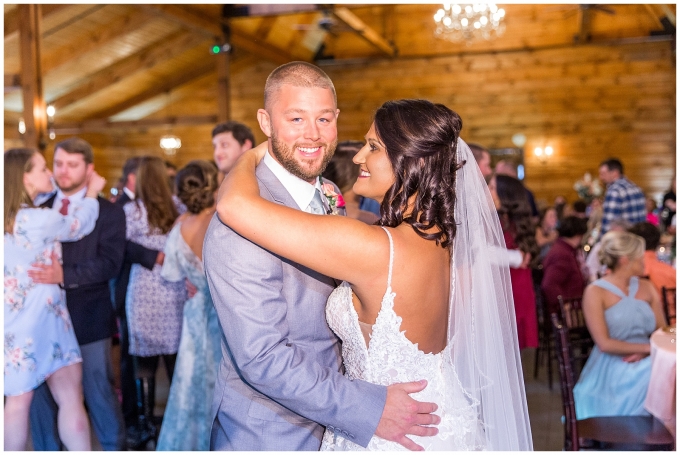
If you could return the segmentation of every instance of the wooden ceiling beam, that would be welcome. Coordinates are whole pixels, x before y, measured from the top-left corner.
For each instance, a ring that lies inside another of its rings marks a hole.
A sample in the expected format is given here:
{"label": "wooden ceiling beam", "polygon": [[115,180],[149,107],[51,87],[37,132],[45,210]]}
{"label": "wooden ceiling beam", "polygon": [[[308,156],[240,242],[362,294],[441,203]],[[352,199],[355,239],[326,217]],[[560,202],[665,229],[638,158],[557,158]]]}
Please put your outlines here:
{"label": "wooden ceiling beam", "polygon": [[348,26],[358,33],[364,39],[390,57],[396,56],[397,52],[396,48],[372,28],[366,24],[357,16],[346,7],[335,7],[333,10],[334,15]]}
{"label": "wooden ceiling beam", "polygon": [[124,36],[138,29],[150,20],[150,15],[140,14],[137,10],[115,19],[105,27],[102,27],[90,33],[84,38],[67,44],[43,56],[42,61],[43,72],[46,73],[86,53],[98,48],[111,41],[119,37]]}
{"label": "wooden ceiling beam", "polygon": [[89,116],[98,119],[105,119],[131,108],[148,100],[156,96],[167,92],[192,81],[209,73],[215,70],[215,61],[211,59],[204,59],[199,64],[191,66],[188,71],[181,73],[176,73],[165,79],[163,83],[157,85],[115,105],[93,113]]}
{"label": "wooden ceiling beam", "polygon": [[126,121],[112,122],[105,119],[95,120],[73,123],[55,124],[53,128],[55,133],[60,135],[75,134],[79,134],[84,132],[107,131],[114,129],[125,129],[157,127],[168,126],[213,124],[217,123],[217,115],[204,115],[200,116],[188,116],[145,119],[130,121]]}
{"label": "wooden ceiling beam", "polygon": [[21,73],[23,104],[23,117],[25,121],[26,129],[24,140],[26,146],[44,150],[47,144],[47,118],[45,110],[45,102],[43,94],[43,83],[40,63],[41,23],[40,5],[30,4],[17,5],[19,26],[19,45],[21,65]]}
{"label": "wooden ceiling beam", "polygon": [[[15,8],[4,15],[4,37],[6,38],[14,33],[18,32],[19,26],[19,8]],[[43,19],[52,14],[69,6],[70,5],[56,4],[41,4],[41,15]]]}
{"label": "wooden ceiling beam", "polygon": [[4,74],[4,84],[5,92],[21,89],[21,78],[20,74]]}
{"label": "wooden ceiling beam", "polygon": [[668,19],[673,26],[676,26],[676,16],[672,9],[667,5],[665,4],[660,4],[662,5],[658,5],[662,10],[664,14]]}
{"label": "wooden ceiling beam", "polygon": [[[143,8],[162,13],[165,17],[197,32],[201,33],[218,41],[223,39],[222,18],[215,20],[185,6],[172,4],[155,4],[153,5],[143,5]],[[231,27],[231,44],[235,47],[240,48],[277,64],[282,64],[294,60],[300,60],[295,58],[287,51],[267,43],[256,37],[235,29]]]}
{"label": "wooden ceiling beam", "polygon": [[74,89],[69,92],[51,100],[50,103],[58,110],[83,99],[141,70],[150,68],[163,61],[174,57],[198,45],[203,38],[183,30],[174,33],[157,41],[137,52],[89,76],[84,83],[80,84]]}

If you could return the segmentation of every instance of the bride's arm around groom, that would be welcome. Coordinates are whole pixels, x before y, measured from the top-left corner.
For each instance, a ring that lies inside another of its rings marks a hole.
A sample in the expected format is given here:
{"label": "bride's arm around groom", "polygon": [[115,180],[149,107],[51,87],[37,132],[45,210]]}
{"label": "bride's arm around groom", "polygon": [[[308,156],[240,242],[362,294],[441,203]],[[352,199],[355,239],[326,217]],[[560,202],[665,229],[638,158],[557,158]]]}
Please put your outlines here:
{"label": "bride's arm around groom", "polygon": [[[327,297],[335,285],[332,279],[275,255],[238,235],[214,216],[207,233],[204,248],[205,270],[223,331],[223,360],[219,370],[214,399],[211,450],[318,450],[325,426],[338,432],[359,445],[366,446],[377,429],[382,416],[381,436],[399,441],[417,421],[417,414],[435,411],[432,405],[422,403],[417,410],[408,405],[416,403],[406,394],[422,390],[410,384],[391,386],[389,397],[386,387],[346,378],[340,373],[342,362],[339,343],[326,323],[324,311]],[[262,197],[294,208],[294,202],[266,165],[260,164],[257,173]]]}

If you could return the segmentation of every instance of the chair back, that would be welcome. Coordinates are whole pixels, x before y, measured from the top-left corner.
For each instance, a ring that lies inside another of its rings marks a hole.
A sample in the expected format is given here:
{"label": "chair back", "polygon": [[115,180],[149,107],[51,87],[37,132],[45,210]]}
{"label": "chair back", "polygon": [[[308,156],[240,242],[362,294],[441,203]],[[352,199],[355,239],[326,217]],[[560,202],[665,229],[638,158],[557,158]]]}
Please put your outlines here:
{"label": "chair back", "polygon": [[574,373],[578,376],[589,356],[594,344],[594,342],[588,330],[582,308],[582,297],[565,298],[562,296],[558,296],[561,314],[561,320],[567,329],[572,350],[571,353],[573,359]]}
{"label": "chair back", "polygon": [[557,314],[553,313],[551,319],[555,343],[555,348],[559,366],[560,380],[563,408],[565,418],[564,429],[564,450],[573,451],[579,450],[578,433],[573,390],[575,383],[575,379],[573,367],[573,360],[570,343],[570,337],[568,329],[562,322]]}
{"label": "chair back", "polygon": [[676,288],[662,287],[662,300],[664,312],[667,321],[669,325],[676,325]]}

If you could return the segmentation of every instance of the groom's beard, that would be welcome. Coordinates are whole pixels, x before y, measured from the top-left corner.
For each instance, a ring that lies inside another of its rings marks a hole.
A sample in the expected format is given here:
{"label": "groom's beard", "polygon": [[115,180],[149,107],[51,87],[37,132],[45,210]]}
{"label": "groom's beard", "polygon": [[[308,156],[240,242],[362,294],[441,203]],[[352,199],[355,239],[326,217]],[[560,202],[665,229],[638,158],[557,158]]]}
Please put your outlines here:
{"label": "groom's beard", "polygon": [[284,142],[279,141],[277,136],[273,132],[271,137],[272,143],[272,153],[285,169],[295,176],[306,181],[310,181],[320,176],[325,169],[332,158],[337,145],[337,138],[330,144],[324,143],[314,144],[323,148],[324,154],[321,161],[314,160],[296,159],[294,150],[298,147],[298,143],[294,144],[292,148],[288,147]]}

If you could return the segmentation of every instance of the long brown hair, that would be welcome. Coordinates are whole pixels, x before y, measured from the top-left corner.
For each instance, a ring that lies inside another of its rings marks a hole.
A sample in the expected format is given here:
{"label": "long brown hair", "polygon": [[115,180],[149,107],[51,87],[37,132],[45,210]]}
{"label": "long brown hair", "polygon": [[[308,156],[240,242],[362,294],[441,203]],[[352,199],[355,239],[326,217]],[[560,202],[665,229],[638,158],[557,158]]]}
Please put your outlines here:
{"label": "long brown hair", "polygon": [[32,170],[33,164],[32,157],[38,151],[28,148],[15,148],[7,150],[4,154],[4,233],[13,233],[15,219],[18,212],[22,205],[26,205],[30,207],[34,207],[33,203],[25,187],[23,180],[24,174]]}
{"label": "long brown hair", "polygon": [[[395,182],[385,195],[381,207],[381,216],[378,225],[395,227],[403,222],[409,224],[419,236],[451,250],[456,232],[456,222],[454,218],[456,173],[459,167],[457,163],[457,142],[462,125],[462,121],[458,114],[442,104],[435,104],[426,100],[407,99],[386,102],[375,112],[374,123],[377,135],[384,145],[395,175]],[[409,200],[415,194],[414,208],[410,214],[405,215]],[[427,232],[434,228],[435,232]]]}
{"label": "long brown hair", "polygon": [[166,169],[163,160],[157,157],[151,156],[145,156],[141,159],[136,176],[135,200],[136,204],[143,203],[147,211],[147,217],[151,232],[158,229],[163,235],[169,232],[178,215],[167,181]]}

